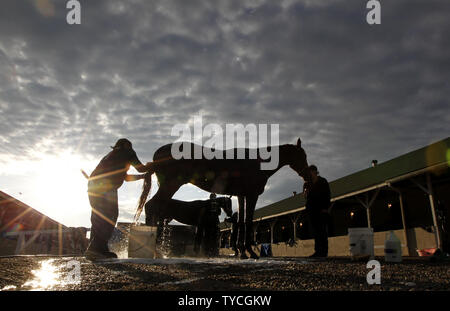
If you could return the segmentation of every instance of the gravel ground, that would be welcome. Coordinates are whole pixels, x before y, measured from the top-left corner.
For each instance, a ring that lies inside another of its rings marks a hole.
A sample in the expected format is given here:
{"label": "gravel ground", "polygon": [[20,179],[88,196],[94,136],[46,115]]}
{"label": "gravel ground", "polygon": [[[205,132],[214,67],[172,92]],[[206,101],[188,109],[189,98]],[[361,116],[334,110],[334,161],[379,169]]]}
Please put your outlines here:
{"label": "gravel ground", "polygon": [[[131,290],[158,291],[227,291],[231,290],[260,291],[410,291],[448,291],[450,287],[450,262],[431,262],[423,258],[407,258],[400,264],[385,264],[382,258],[375,258],[381,262],[381,285],[367,285],[366,276],[371,269],[366,268],[366,262],[354,262],[347,258],[330,258],[323,260],[313,260],[305,258],[275,258],[255,260],[241,260],[223,257],[212,259],[189,258],[148,260],[140,259],[124,259],[93,263],[82,257],[48,257],[25,256],[0,258],[0,290],[79,290],[83,291],[112,290],[127,291]],[[76,272],[76,266],[69,267],[67,263],[79,263],[81,280],[78,284],[66,281],[70,273]]]}

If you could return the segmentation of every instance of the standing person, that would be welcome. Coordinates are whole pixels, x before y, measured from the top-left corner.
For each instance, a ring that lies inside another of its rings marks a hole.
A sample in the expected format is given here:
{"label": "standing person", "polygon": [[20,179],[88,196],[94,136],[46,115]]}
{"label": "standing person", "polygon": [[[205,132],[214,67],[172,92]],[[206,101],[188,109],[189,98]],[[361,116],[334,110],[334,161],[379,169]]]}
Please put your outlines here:
{"label": "standing person", "polygon": [[202,248],[205,255],[209,257],[217,256],[216,251],[218,243],[219,232],[219,216],[221,212],[221,208],[218,203],[216,199],[217,197],[215,193],[211,193],[208,206],[201,209],[201,211],[198,216],[199,217],[198,222],[195,238],[194,245],[194,251],[197,255]]}
{"label": "standing person", "polygon": [[318,168],[314,165],[310,165],[309,168],[311,174],[312,180],[311,184],[304,183],[304,192],[306,199],[306,209],[312,229],[315,242],[315,253],[309,257],[328,257],[328,221],[329,215],[328,210],[330,206],[331,194],[329,185],[327,180],[319,175]]}
{"label": "standing person", "polygon": [[145,174],[139,175],[126,175],[131,164],[140,173],[146,172],[147,168],[141,163],[132,147],[132,143],[127,139],[119,139],[111,151],[102,159],[89,178],[88,187],[89,200],[92,208],[91,221],[91,234],[90,243],[85,253],[86,257],[91,260],[110,258],[117,258],[116,254],[108,250],[108,241],[113,233],[118,215],[118,196],[117,191],[124,181],[135,181],[144,178]]}
{"label": "standing person", "polygon": [[208,257],[213,257],[218,255],[218,250],[219,228],[219,216],[221,212],[221,208],[217,200],[217,196],[215,193],[211,193],[210,198],[210,207],[206,214],[203,218],[203,224],[205,224],[204,230],[205,242],[205,255]]}
{"label": "standing person", "polygon": [[236,212],[234,213],[233,213],[231,217],[225,219],[225,222],[227,222],[231,224],[232,226],[231,230],[231,234],[230,241],[231,247],[235,253],[234,256],[235,257],[239,256],[239,252],[237,246],[238,225],[238,213]]}

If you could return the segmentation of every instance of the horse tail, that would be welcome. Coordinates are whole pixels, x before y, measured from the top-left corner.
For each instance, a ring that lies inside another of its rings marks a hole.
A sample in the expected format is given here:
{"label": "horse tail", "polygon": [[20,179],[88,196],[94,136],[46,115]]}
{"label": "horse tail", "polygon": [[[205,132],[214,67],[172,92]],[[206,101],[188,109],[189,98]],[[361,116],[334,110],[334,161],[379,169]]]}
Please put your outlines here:
{"label": "horse tail", "polygon": [[147,172],[144,176],[144,181],[141,195],[139,199],[137,208],[134,219],[134,223],[137,224],[148,196],[151,190],[152,180],[152,175],[154,174],[155,170],[154,166],[154,162],[147,164],[148,169],[149,168]]}

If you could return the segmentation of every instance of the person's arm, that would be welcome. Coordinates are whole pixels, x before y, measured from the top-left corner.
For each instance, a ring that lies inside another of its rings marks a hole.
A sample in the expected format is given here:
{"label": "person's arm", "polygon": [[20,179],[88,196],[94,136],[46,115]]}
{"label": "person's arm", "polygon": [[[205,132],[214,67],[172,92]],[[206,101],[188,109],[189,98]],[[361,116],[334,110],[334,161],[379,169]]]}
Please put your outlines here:
{"label": "person's arm", "polygon": [[308,182],[304,182],[303,186],[303,190],[302,193],[303,193],[305,198],[307,198],[307,197],[309,193],[310,188],[310,184]]}
{"label": "person's arm", "polygon": [[133,181],[137,181],[138,180],[143,179],[145,178],[145,174],[133,175],[128,175],[128,173],[125,177],[125,181],[129,182]]}
{"label": "person's arm", "polygon": [[134,166],[138,172],[143,173],[147,172],[147,167],[145,165],[141,164],[140,165]]}
{"label": "person's arm", "polygon": [[141,162],[138,158],[135,151],[133,150],[131,150],[131,157],[130,162],[133,167],[140,173],[144,173],[148,171],[147,167],[141,163]]}

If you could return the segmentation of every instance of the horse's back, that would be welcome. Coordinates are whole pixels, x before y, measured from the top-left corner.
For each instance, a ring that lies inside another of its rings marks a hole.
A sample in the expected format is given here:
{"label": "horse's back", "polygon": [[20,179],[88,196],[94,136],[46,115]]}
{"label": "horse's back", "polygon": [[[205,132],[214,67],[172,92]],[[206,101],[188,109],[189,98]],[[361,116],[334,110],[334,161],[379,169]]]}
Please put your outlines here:
{"label": "horse's back", "polygon": [[[202,148],[203,156],[207,147],[202,146],[191,143],[187,143],[183,147],[172,144],[168,144],[161,147],[155,152],[153,159],[156,168],[155,172],[160,184],[170,181],[181,186],[182,184],[191,183],[208,192],[215,192],[221,194],[244,195],[248,192],[253,192],[256,190],[259,194],[263,189],[268,178],[261,174],[260,165],[261,161],[258,159],[249,158],[251,149],[245,149],[245,159],[237,159],[239,149],[221,150],[217,150],[218,154],[222,153],[222,159],[219,158],[207,159],[203,157],[199,159],[194,158],[195,152],[195,148]],[[180,152],[186,151],[184,148],[191,148],[190,158],[182,158],[178,160],[172,156],[172,147],[179,148]],[[233,157],[227,158],[227,152],[232,150]]]}
{"label": "horse's back", "polygon": [[183,201],[171,199],[169,204],[166,209],[166,210],[171,217],[172,218],[184,224],[196,226],[198,225],[200,217],[202,214],[203,209],[207,207],[209,203],[206,201],[201,200],[189,201]]}
{"label": "horse's back", "polygon": [[[226,162],[231,163],[248,165],[253,162],[259,164],[260,162],[260,158],[259,149],[237,148],[222,150],[218,150],[200,145],[195,144],[188,142],[183,142],[182,144],[175,147],[179,152],[184,153],[186,148],[190,149],[190,152],[186,152],[190,157],[188,158],[183,158],[180,160],[197,160],[206,161],[210,163],[215,162]],[[168,160],[179,161],[173,158],[172,151],[173,143],[159,147],[155,152],[153,158],[154,161]],[[199,159],[193,156],[197,155],[199,148],[201,151],[201,158]],[[205,158],[206,154],[213,156],[212,160]]]}

